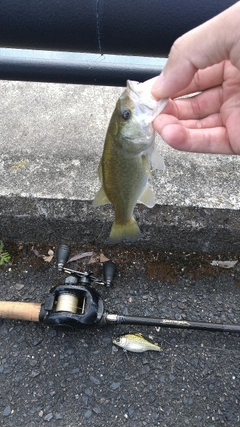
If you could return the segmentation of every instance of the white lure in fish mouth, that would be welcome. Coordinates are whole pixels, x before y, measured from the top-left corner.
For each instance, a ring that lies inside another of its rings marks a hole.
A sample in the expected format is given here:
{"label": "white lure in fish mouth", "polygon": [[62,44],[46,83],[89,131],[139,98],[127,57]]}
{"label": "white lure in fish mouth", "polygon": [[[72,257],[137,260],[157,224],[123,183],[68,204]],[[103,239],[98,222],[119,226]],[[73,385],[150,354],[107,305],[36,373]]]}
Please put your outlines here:
{"label": "white lure in fish mouth", "polygon": [[135,102],[135,104],[150,110],[149,119],[151,123],[161,112],[167,104],[169,99],[162,99],[158,101],[152,96],[151,92],[151,88],[153,83],[153,79],[151,79],[144,82],[145,83],[140,83],[136,81],[127,80],[127,89],[129,97]]}

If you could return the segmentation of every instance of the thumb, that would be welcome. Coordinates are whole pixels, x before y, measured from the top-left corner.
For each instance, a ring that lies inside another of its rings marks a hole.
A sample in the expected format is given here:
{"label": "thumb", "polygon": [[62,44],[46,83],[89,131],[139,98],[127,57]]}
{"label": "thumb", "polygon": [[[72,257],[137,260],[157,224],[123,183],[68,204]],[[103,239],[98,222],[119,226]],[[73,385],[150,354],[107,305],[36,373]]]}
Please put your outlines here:
{"label": "thumb", "polygon": [[197,71],[218,63],[226,59],[230,59],[232,63],[240,69],[240,2],[238,2],[215,17],[185,34],[175,41],[171,49],[167,63],[162,73],[156,80],[152,88],[152,94],[157,99],[170,97],[186,88],[189,85]]}

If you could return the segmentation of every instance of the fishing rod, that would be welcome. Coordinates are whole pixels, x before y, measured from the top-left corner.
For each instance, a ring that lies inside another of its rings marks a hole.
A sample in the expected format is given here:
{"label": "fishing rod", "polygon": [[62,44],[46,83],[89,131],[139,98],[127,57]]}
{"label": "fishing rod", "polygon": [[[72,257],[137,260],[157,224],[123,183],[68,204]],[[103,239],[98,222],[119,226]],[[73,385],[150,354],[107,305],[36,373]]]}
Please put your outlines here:
{"label": "fishing rod", "polygon": [[159,318],[140,316],[131,316],[119,314],[115,314],[105,311],[103,301],[98,291],[93,288],[91,284],[99,284],[108,287],[112,285],[116,269],[116,264],[110,260],[103,264],[103,280],[98,279],[90,273],[85,273],[70,269],[65,266],[70,253],[70,249],[68,245],[60,245],[56,254],[58,271],[69,274],[64,284],[53,287],[43,303],[0,301],[0,317],[17,320],[24,320],[37,322],[56,327],[67,327],[73,329],[81,329],[95,326],[116,325],[137,325],[200,330],[227,332],[240,332],[240,325],[234,324],[223,324],[185,320],[177,320],[165,318]]}

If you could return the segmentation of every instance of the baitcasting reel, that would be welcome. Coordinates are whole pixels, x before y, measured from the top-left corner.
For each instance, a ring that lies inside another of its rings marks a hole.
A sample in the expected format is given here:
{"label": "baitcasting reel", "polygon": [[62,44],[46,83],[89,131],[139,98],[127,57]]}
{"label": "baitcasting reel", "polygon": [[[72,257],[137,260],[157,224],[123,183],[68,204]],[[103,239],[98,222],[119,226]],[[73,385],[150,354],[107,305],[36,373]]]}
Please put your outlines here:
{"label": "baitcasting reel", "polygon": [[104,310],[103,300],[100,295],[90,284],[96,284],[110,287],[116,271],[116,264],[110,260],[103,264],[103,276],[104,280],[100,280],[91,273],[81,272],[64,267],[70,255],[70,249],[68,245],[60,245],[56,254],[58,271],[66,273],[70,275],[65,279],[65,284],[53,287],[43,303],[31,303],[0,301],[0,317],[20,320],[39,321],[45,324],[53,326],[62,326],[77,329],[94,325],[99,323],[103,316]]}
{"label": "baitcasting reel", "polygon": [[104,282],[97,278],[90,273],[84,273],[64,267],[70,254],[70,248],[66,245],[61,245],[58,249],[56,254],[58,271],[70,274],[66,279],[64,285],[57,286],[51,289],[49,294],[46,298],[45,302],[41,305],[39,320],[49,325],[66,326],[74,328],[80,328],[94,325],[100,322],[104,311],[104,307],[102,299],[98,292],[91,286],[91,283],[103,285],[110,287],[116,271],[116,264],[110,260],[103,264],[103,272]]}
{"label": "baitcasting reel", "polygon": [[92,283],[104,285],[110,287],[117,267],[113,261],[107,261],[103,266],[103,281],[95,277],[90,273],[84,273],[64,267],[70,253],[70,248],[66,245],[62,245],[58,248],[57,255],[57,262],[58,270],[69,274],[70,276],[66,278],[64,285],[61,285],[53,287],[43,303],[31,303],[0,301],[0,317],[18,320],[39,321],[47,325],[67,327],[75,329],[80,329],[98,325],[117,324],[139,325],[165,327],[187,329],[192,329],[227,332],[240,332],[240,325],[222,324],[217,324],[205,322],[199,322],[184,320],[180,320],[135,316],[128,316],[115,314],[111,314],[104,310],[104,306],[103,301],[100,295],[91,285]]}

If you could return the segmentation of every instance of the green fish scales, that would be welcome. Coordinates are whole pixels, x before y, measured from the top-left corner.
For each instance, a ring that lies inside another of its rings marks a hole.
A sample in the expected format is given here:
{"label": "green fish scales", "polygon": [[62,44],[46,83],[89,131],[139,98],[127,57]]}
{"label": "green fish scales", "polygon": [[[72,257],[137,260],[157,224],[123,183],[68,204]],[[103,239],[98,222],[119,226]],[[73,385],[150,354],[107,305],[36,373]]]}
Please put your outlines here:
{"label": "green fish scales", "polygon": [[130,239],[136,239],[140,234],[140,230],[133,216],[133,211],[137,202],[143,203],[149,207],[153,207],[155,203],[155,199],[152,191],[147,182],[151,176],[151,165],[156,168],[164,170],[164,163],[161,157],[154,148],[155,133],[153,129],[152,122],[166,104],[167,100],[156,101],[151,97],[148,82],[142,83],[127,81],[127,87],[118,100],[110,121],[105,141],[103,153],[99,166],[99,177],[102,185],[93,202],[94,206],[100,206],[109,203],[113,204],[115,213],[115,220],[112,227],[110,235],[110,241],[117,242],[125,238]]}

